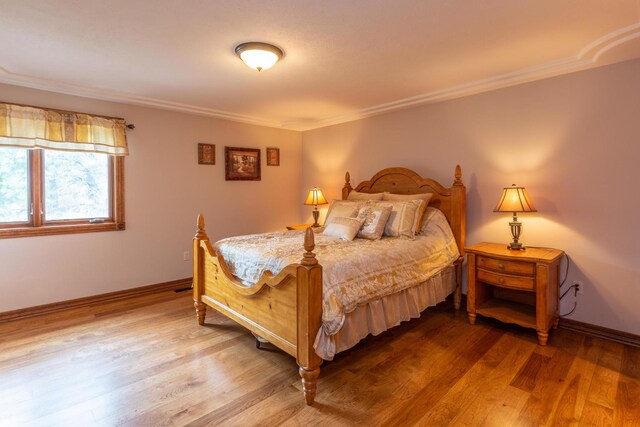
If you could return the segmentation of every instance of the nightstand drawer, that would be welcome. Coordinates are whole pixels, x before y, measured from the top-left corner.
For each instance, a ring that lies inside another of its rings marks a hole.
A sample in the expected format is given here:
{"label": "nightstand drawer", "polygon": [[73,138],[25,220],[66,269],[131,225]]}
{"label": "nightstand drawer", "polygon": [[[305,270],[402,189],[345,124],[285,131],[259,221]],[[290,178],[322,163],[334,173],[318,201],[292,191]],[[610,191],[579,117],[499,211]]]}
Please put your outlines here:
{"label": "nightstand drawer", "polygon": [[514,274],[533,276],[535,271],[535,267],[534,263],[505,261],[498,259],[490,258],[481,256],[477,256],[477,263],[478,267],[507,273]]}
{"label": "nightstand drawer", "polygon": [[529,290],[533,291],[535,287],[534,279],[532,277],[514,276],[492,272],[487,270],[479,269],[477,271],[477,279],[480,281],[502,287],[524,290]]}

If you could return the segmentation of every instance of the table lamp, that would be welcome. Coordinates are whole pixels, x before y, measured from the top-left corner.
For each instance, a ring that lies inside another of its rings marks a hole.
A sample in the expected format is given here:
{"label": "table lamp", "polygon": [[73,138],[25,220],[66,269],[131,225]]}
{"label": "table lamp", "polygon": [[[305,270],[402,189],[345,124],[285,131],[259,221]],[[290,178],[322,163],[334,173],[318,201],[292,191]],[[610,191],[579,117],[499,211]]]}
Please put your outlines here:
{"label": "table lamp", "polygon": [[508,249],[515,250],[523,250],[526,248],[518,241],[521,233],[521,223],[518,221],[517,212],[535,212],[537,211],[531,202],[526,192],[524,187],[513,184],[511,187],[504,187],[500,200],[494,210],[494,212],[513,212],[513,221],[509,223],[513,240],[507,247]]}
{"label": "table lamp", "polygon": [[315,227],[319,227],[318,219],[319,217],[319,212],[317,206],[319,205],[328,204],[321,190],[317,188],[312,188],[309,192],[308,196],[304,204],[307,205],[315,205],[315,208],[313,212],[314,224],[311,226]]}

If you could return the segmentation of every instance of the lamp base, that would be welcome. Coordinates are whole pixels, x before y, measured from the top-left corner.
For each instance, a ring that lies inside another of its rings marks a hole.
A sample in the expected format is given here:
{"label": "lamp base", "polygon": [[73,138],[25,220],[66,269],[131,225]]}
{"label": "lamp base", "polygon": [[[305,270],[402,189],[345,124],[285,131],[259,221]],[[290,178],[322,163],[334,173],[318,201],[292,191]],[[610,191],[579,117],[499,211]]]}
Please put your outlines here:
{"label": "lamp base", "polygon": [[316,209],[312,212],[313,216],[314,222],[312,225],[312,227],[316,228],[320,226],[318,222],[319,216],[319,212],[316,206]]}
{"label": "lamp base", "polygon": [[526,247],[520,243],[516,243],[513,242],[507,245],[507,249],[512,250],[522,250],[522,251],[526,250]]}
{"label": "lamp base", "polygon": [[526,248],[519,242],[519,238],[521,233],[521,222],[518,221],[517,214],[515,211],[513,214],[513,221],[509,223],[511,232],[512,234],[513,240],[507,247],[508,249],[513,250],[525,250]]}

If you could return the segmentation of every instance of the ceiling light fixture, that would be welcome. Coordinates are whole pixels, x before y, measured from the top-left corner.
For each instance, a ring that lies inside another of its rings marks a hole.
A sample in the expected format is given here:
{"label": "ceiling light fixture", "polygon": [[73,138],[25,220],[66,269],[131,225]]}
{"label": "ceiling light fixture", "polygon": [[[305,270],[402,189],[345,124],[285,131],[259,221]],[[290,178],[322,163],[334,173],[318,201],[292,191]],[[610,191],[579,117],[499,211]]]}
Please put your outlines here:
{"label": "ceiling light fixture", "polygon": [[269,69],[279,60],[283,57],[284,53],[281,49],[271,44],[260,42],[246,42],[235,47],[235,52],[247,66],[258,71]]}

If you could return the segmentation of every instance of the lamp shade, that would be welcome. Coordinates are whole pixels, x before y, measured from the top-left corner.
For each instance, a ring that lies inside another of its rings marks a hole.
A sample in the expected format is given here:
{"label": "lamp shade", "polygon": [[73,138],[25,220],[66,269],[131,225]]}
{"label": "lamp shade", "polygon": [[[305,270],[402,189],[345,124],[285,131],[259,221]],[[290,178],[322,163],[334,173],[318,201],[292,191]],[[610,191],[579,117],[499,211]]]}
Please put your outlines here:
{"label": "lamp shade", "polygon": [[511,187],[504,187],[500,200],[494,209],[494,212],[536,212],[537,210],[532,204],[528,196],[524,187],[513,184]]}
{"label": "lamp shade", "polygon": [[321,190],[317,188],[312,188],[309,192],[308,196],[304,204],[307,205],[318,205],[327,204],[327,202]]}

